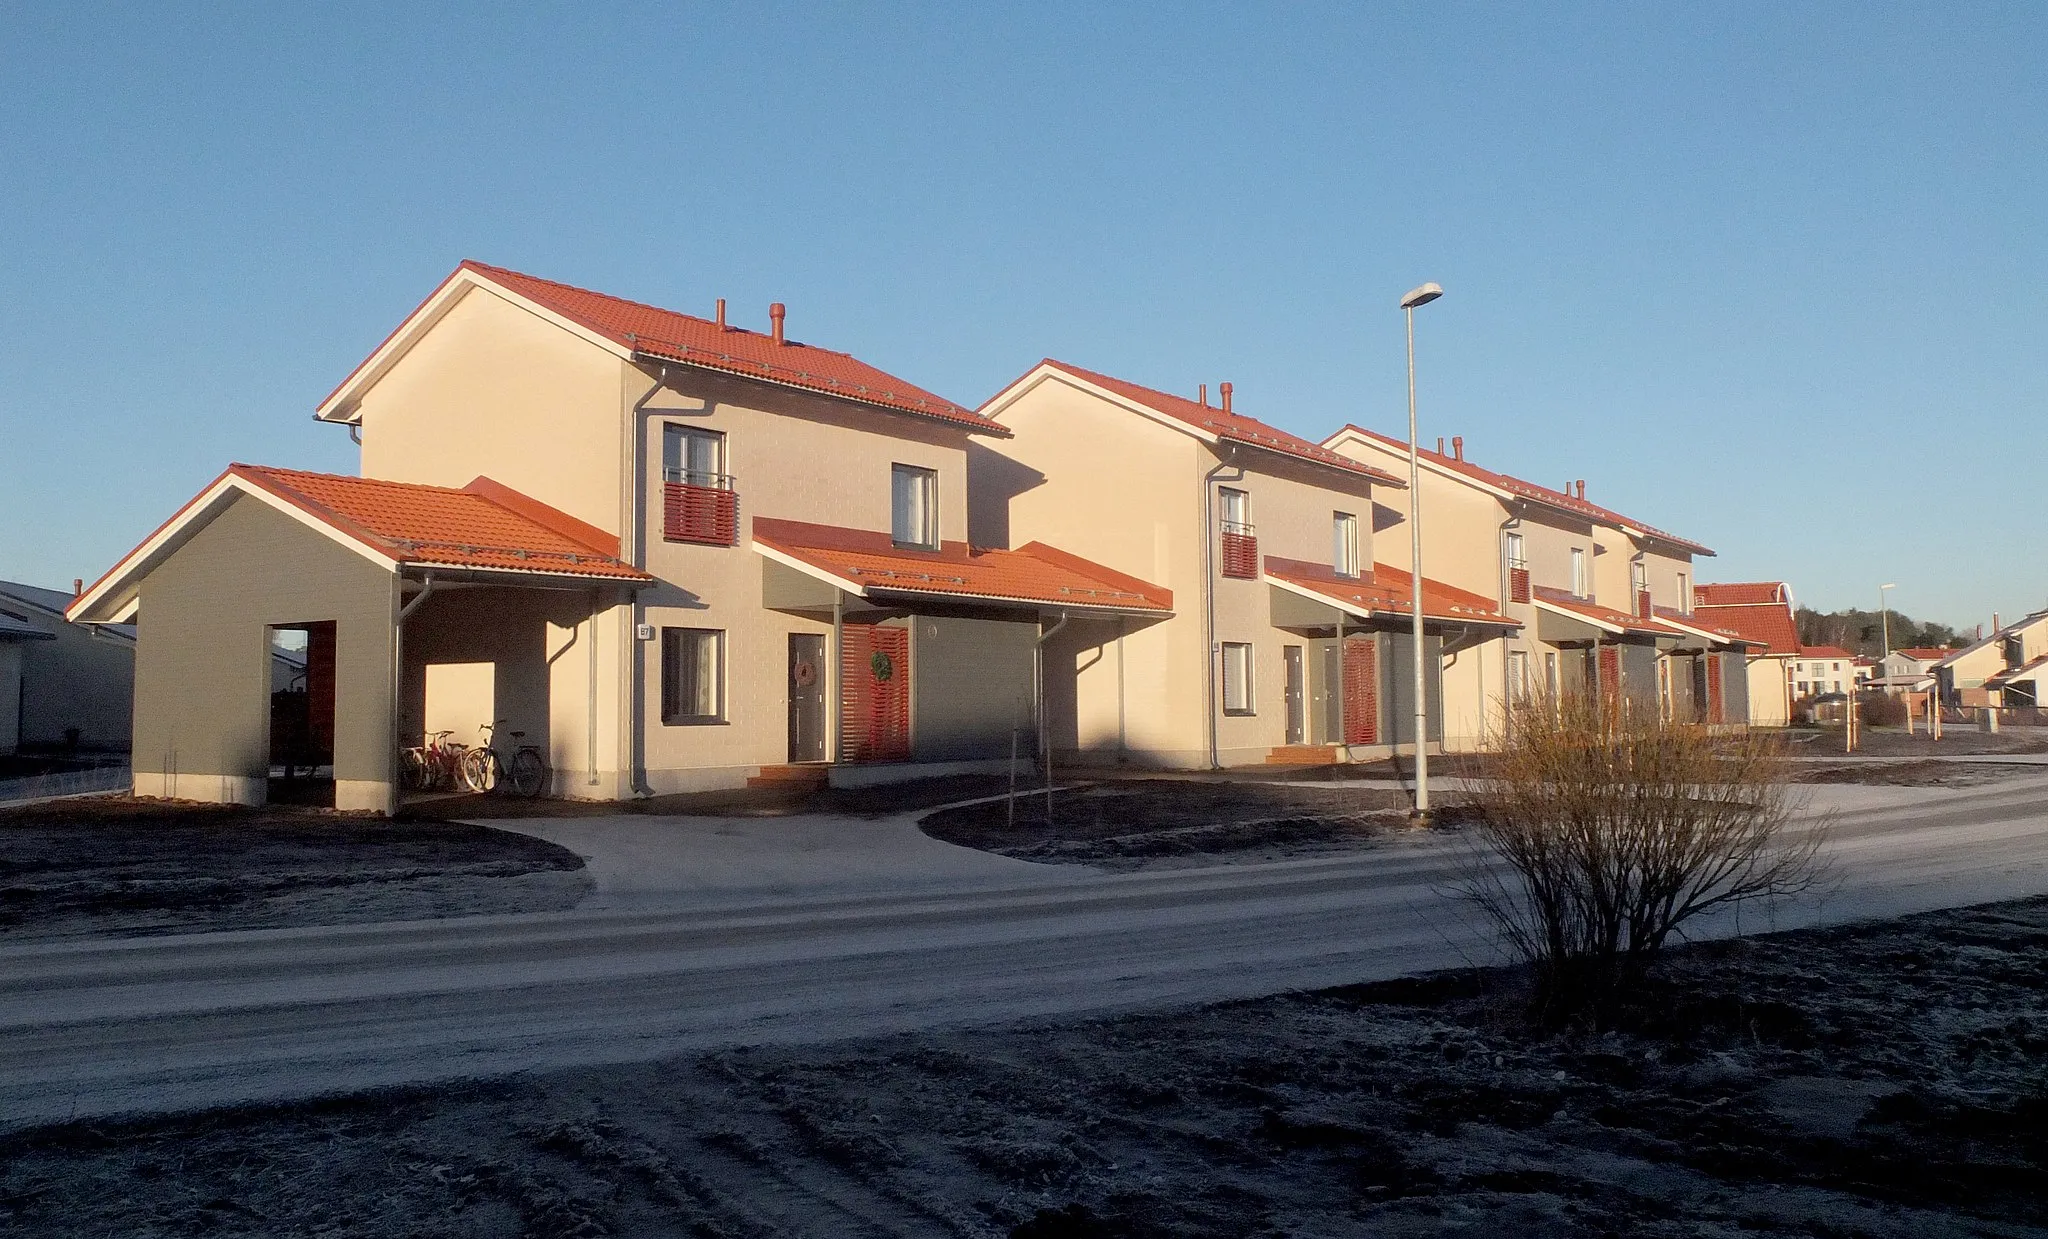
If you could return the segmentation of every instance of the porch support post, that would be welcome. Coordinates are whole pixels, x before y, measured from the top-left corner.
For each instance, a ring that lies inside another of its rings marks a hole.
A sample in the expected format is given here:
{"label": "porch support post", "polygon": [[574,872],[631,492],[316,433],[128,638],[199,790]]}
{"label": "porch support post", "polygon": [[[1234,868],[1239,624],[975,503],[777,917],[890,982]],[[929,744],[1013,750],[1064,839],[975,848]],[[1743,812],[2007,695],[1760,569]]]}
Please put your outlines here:
{"label": "porch support post", "polygon": [[831,679],[830,708],[832,712],[832,740],[831,763],[836,764],[844,762],[844,718],[843,701],[844,679],[843,639],[844,625],[844,592],[835,589],[833,596],[833,633],[831,657],[832,672]]}

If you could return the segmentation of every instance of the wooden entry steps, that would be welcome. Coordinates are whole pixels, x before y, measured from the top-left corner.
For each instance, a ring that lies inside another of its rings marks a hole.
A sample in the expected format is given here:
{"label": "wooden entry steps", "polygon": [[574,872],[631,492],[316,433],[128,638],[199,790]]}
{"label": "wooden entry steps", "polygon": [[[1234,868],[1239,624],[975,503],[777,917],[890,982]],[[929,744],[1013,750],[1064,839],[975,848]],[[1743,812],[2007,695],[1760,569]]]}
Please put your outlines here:
{"label": "wooden entry steps", "polygon": [[1264,764],[1280,766],[1303,766],[1336,764],[1338,760],[1338,748],[1334,745],[1289,745],[1271,749]]}
{"label": "wooden entry steps", "polygon": [[820,764],[798,764],[760,767],[757,774],[746,781],[749,788],[775,788],[806,791],[824,789],[829,783],[829,765]]}

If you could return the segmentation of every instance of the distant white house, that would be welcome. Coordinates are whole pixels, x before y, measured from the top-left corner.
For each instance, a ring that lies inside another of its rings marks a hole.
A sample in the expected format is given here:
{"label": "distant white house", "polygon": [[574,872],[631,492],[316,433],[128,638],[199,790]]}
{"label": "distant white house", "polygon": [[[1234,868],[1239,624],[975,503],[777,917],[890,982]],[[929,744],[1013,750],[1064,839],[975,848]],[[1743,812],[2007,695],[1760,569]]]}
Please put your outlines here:
{"label": "distant white house", "polygon": [[1891,651],[1878,665],[1879,674],[1870,681],[1871,686],[1893,693],[1929,691],[1934,686],[1934,665],[1956,651],[1947,648],[1933,647],[1913,647]]}
{"label": "distant white house", "polygon": [[126,752],[131,746],[135,635],[133,625],[83,625],[66,621],[63,611],[75,594],[0,580],[0,756],[29,748]]}
{"label": "distant white house", "polygon": [[1792,682],[1792,691],[1795,699],[1833,693],[1838,694],[1852,692],[1857,686],[1857,656],[1846,650],[1832,646],[1802,646],[1798,656],[1789,662],[1787,673]]}

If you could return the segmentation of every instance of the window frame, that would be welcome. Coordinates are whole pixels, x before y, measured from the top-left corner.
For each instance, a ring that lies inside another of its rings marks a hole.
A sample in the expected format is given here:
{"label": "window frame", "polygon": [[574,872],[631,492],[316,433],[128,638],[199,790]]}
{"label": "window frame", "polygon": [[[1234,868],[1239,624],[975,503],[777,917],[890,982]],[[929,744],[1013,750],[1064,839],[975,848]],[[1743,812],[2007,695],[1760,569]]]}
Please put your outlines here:
{"label": "window frame", "polygon": [[[1224,715],[1234,717],[1256,716],[1256,683],[1254,645],[1248,642],[1221,642],[1220,646],[1219,665],[1219,699]],[[1240,654],[1242,661],[1242,701],[1236,705],[1231,705],[1232,665],[1233,653]]]}
{"label": "window frame", "polygon": [[1571,587],[1574,599],[1590,599],[1587,565],[1587,557],[1584,547],[1570,547]]}
{"label": "window frame", "polygon": [[[1241,488],[1218,486],[1218,517],[1220,525],[1226,532],[1252,533],[1254,527],[1251,518],[1251,497],[1249,491]],[[1234,499],[1239,505],[1239,517],[1234,517],[1229,513]],[[1230,529],[1234,525],[1241,527],[1236,529]]]}
{"label": "window frame", "polygon": [[[892,544],[898,549],[932,551],[940,550],[939,493],[939,471],[932,468],[900,462],[892,462],[890,503]],[[899,485],[904,478],[923,483],[924,522],[925,540],[904,540],[897,524]]]}
{"label": "window frame", "polygon": [[[731,489],[728,435],[723,431],[670,421],[663,423],[662,464],[662,481],[703,487],[709,489]],[[707,442],[711,444],[714,467],[708,471],[694,469],[689,463],[689,446],[693,442]],[[678,445],[679,464],[670,464],[671,445]],[[701,477],[707,480],[697,481],[692,477]]]}
{"label": "window frame", "polygon": [[[728,693],[726,683],[728,662],[726,630],[666,625],[660,628],[659,656],[660,660],[660,721],[663,726],[692,726],[721,725],[727,723]],[[681,710],[683,693],[680,673],[684,656],[679,652],[672,655],[671,650],[681,650],[685,634],[711,637],[715,664],[710,675],[711,713],[685,713]]]}
{"label": "window frame", "polygon": [[1361,565],[1357,515],[1349,512],[1332,511],[1332,569],[1338,576],[1353,579],[1361,576]]}

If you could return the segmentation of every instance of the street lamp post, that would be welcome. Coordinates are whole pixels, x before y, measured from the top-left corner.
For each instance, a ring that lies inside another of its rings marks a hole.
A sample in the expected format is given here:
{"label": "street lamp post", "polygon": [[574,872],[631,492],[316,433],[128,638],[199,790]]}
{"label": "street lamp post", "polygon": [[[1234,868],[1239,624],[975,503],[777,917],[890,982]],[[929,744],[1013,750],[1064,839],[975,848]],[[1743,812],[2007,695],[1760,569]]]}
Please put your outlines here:
{"label": "street lamp post", "polygon": [[1885,592],[1897,587],[1895,583],[1880,584],[1880,613],[1882,640],[1883,658],[1888,659],[1889,653],[1888,614],[1885,598]]}
{"label": "street lamp post", "polygon": [[1409,436],[1409,522],[1411,530],[1411,557],[1414,718],[1416,751],[1416,817],[1427,817],[1429,810],[1426,742],[1427,732],[1427,706],[1424,667],[1423,572],[1420,509],[1419,462],[1415,384],[1413,310],[1442,296],[1443,290],[1439,284],[1429,281],[1403,295],[1400,303],[1406,317],[1407,341]]}

